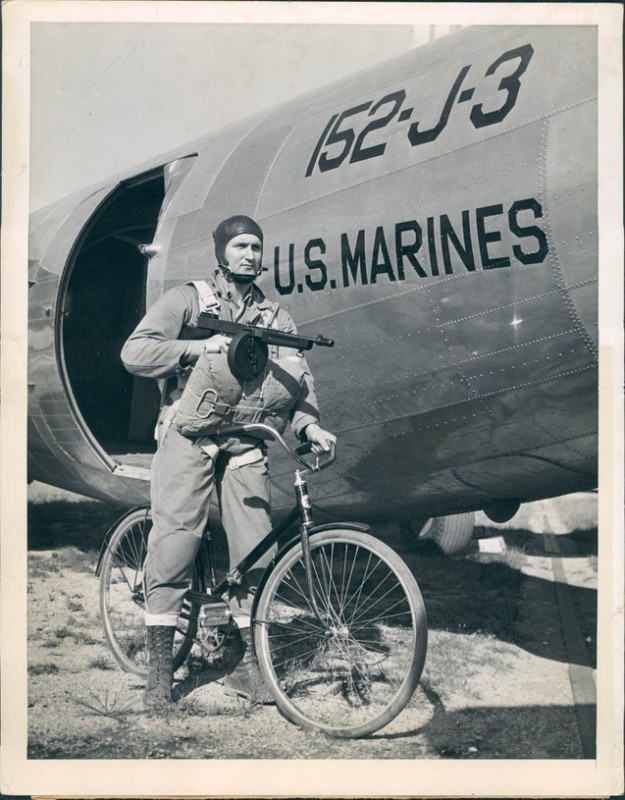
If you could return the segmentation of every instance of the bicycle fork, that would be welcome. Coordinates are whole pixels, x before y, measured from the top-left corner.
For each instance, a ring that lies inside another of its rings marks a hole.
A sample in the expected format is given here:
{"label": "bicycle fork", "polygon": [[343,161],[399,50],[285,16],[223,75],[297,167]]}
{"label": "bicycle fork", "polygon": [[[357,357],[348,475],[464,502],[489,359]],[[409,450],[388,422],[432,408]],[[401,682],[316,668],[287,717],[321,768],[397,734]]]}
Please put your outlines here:
{"label": "bicycle fork", "polygon": [[308,491],[307,483],[300,470],[296,470],[296,475],[294,485],[301,518],[300,534],[309,601],[316,618],[324,628],[328,628],[328,620],[323,618],[317,604],[314,592],[314,586],[312,570],[312,561],[310,547],[309,532],[313,525],[312,512],[312,505]]}

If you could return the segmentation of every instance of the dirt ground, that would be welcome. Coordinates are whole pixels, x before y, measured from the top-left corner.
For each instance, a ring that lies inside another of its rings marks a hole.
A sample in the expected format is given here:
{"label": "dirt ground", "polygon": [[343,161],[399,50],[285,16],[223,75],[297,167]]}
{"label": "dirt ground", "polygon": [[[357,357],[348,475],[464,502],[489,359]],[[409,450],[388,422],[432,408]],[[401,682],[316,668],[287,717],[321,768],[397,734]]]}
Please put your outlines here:
{"label": "dirt ground", "polygon": [[[460,558],[445,558],[432,542],[407,542],[392,523],[376,532],[400,551],[418,579],[428,611],[429,649],[421,683],[408,706],[388,727],[361,741],[339,741],[298,729],[280,715],[275,707],[251,707],[225,696],[219,683],[220,662],[207,666],[196,659],[178,672],[176,710],[164,721],[144,713],[141,680],[120,670],[107,650],[98,612],[98,580],[94,574],[100,541],[119,512],[114,508],[34,483],[29,489],[29,576],[28,591],[29,669],[29,758],[39,759],[444,759],[575,759],[584,757],[569,675],[569,665],[563,638],[551,559],[543,547],[546,528],[555,533],[586,652],[593,666],[596,623],[596,495],[588,494],[528,505],[509,524],[497,526],[478,514],[476,536],[467,553]],[[502,537],[506,548],[499,554],[481,553],[479,540]]]}

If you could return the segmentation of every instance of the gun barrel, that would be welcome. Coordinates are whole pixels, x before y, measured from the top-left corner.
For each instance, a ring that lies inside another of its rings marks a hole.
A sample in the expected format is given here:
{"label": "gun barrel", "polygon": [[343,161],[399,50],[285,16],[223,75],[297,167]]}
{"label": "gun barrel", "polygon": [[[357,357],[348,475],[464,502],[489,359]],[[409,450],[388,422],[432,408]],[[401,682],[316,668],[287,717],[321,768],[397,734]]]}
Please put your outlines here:
{"label": "gun barrel", "polygon": [[219,319],[203,311],[198,317],[197,328],[186,328],[184,332],[184,338],[207,338],[209,332],[219,332],[234,336],[240,333],[245,333],[272,345],[287,347],[299,350],[310,350],[315,345],[327,347],[334,347],[334,340],[326,338],[320,335],[313,339],[282,331]]}
{"label": "gun barrel", "polygon": [[252,335],[260,337],[269,344],[288,347],[300,350],[311,350],[313,345],[317,345],[330,347],[334,346],[334,341],[326,338],[320,335],[314,339],[272,329],[260,328],[252,328]]}

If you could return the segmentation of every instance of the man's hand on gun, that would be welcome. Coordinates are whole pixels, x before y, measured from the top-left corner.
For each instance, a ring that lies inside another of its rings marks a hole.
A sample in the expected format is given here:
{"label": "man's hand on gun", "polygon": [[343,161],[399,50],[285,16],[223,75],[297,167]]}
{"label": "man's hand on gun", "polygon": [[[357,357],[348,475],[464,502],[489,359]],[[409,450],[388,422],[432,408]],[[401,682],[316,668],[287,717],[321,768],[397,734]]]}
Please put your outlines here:
{"label": "man's hand on gun", "polygon": [[232,340],[232,336],[218,333],[205,340],[203,343],[204,347],[203,348],[206,352],[211,353],[227,352],[230,344]]}
{"label": "man's hand on gun", "polygon": [[[198,358],[202,352],[213,353],[227,352],[229,367],[234,376],[242,380],[258,377],[267,363],[269,345],[290,348],[300,351],[312,349],[314,345],[328,347],[334,347],[334,340],[319,335],[314,339],[300,336],[275,329],[222,320],[207,312],[202,312],[198,315],[197,326],[184,326],[179,338],[191,341],[185,356],[189,359]],[[203,342],[198,346],[197,341]]]}
{"label": "man's hand on gun", "polygon": [[[311,443],[313,453],[319,455],[330,451],[332,444],[336,444],[337,438],[334,434],[324,429],[318,423],[312,423],[305,427],[304,433],[306,440]],[[191,343],[197,348],[197,356],[203,350],[209,353],[216,353],[227,352],[234,336],[223,333],[214,333],[210,337],[202,340],[197,340]]]}
{"label": "man's hand on gun", "polygon": [[311,442],[313,452],[318,455],[324,452],[329,452],[332,444],[336,444],[337,438],[334,434],[321,428],[317,423],[311,423],[306,427],[304,432],[307,440]]}
{"label": "man's hand on gun", "polygon": [[222,334],[216,334],[207,339],[190,340],[187,348],[188,358],[193,365],[203,352],[213,353],[214,354],[227,352],[233,336]]}

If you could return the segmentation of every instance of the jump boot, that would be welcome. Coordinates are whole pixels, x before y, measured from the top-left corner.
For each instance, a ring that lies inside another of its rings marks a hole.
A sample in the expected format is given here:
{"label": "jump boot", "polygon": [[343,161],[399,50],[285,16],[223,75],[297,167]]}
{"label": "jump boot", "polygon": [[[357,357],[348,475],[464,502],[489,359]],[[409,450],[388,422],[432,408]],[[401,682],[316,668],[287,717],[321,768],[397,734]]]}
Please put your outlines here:
{"label": "jump boot", "polygon": [[156,713],[166,713],[172,706],[173,662],[173,644],[176,626],[160,626],[147,626],[147,639],[148,673],[144,697],[145,706]]}
{"label": "jump boot", "polygon": [[274,704],[274,699],[264,681],[257,663],[253,650],[252,627],[239,628],[243,651],[241,658],[234,668],[225,678],[223,682],[226,696],[239,697],[247,700],[253,704],[268,705]]}

